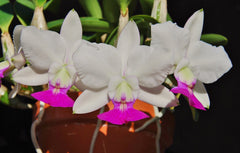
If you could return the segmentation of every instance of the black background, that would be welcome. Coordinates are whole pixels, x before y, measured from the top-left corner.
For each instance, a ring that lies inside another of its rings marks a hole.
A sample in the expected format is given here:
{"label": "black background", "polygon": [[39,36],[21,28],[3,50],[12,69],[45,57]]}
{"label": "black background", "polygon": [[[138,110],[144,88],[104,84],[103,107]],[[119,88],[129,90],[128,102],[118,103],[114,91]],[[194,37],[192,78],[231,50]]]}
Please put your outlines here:
{"label": "black background", "polygon": [[[173,19],[179,26],[183,26],[189,17],[197,10],[203,8],[205,13],[204,20],[204,26],[203,33],[216,33],[221,34],[227,37],[229,41],[228,45],[225,48],[233,64],[233,68],[226,74],[216,82],[211,84],[205,85],[210,96],[211,104],[209,111],[200,111],[200,117],[198,122],[194,122],[191,117],[191,113],[187,106],[184,103],[176,109],[175,113],[176,123],[176,127],[173,145],[165,152],[170,153],[240,153],[240,145],[239,132],[240,128],[239,123],[239,96],[238,87],[240,79],[239,78],[240,58],[239,54],[240,36],[240,0],[168,0],[168,11]],[[19,110],[10,108],[0,104],[0,153],[30,153],[34,152],[32,145],[29,131],[30,131],[32,112],[29,110]],[[64,18],[68,11],[73,8],[79,12],[80,16],[84,16],[81,9],[76,1],[70,0],[63,5],[64,9],[58,17],[49,15],[45,17],[49,21],[53,18]]]}

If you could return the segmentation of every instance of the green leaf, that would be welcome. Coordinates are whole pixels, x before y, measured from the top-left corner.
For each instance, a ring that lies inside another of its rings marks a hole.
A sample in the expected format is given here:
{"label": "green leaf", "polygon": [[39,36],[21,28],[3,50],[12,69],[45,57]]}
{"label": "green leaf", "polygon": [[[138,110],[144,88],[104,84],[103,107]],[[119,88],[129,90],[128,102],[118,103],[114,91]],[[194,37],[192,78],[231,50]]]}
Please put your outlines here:
{"label": "green leaf", "polygon": [[68,3],[62,0],[48,0],[44,5],[43,9],[45,10],[47,9],[49,14],[50,13],[53,15],[57,16],[62,13],[62,7],[60,6],[65,6],[65,3]]}
{"label": "green leaf", "polygon": [[91,17],[83,17],[81,18],[80,18],[82,23],[83,29],[83,31],[90,32],[104,32],[108,33],[111,32],[111,31],[113,28],[111,24],[105,20],[97,18]]}
{"label": "green leaf", "polygon": [[153,0],[140,0],[140,2],[142,9],[143,13],[146,14],[151,15],[151,13],[153,5]]}
{"label": "green leaf", "polygon": [[13,14],[12,7],[9,0],[0,0],[0,28],[2,31],[2,33],[7,32],[8,32],[9,27],[12,21],[14,16]]}
{"label": "green leaf", "polygon": [[130,19],[134,20],[136,22],[140,22],[138,23],[143,22],[144,22],[148,24],[150,23],[154,24],[159,22],[158,21],[149,15],[134,15],[136,16],[132,16]]}
{"label": "green leaf", "polygon": [[102,12],[99,2],[96,0],[79,0],[80,3],[87,14],[89,16],[95,17],[98,18],[102,18]]}
{"label": "green leaf", "polygon": [[43,5],[44,10],[48,8],[50,5],[50,3],[51,5],[54,0],[48,0],[44,5],[44,7]]}
{"label": "green leaf", "polygon": [[120,9],[118,5],[115,0],[103,0],[102,4],[103,8],[103,14],[105,19],[107,20],[111,23],[117,23],[119,18],[120,13]]}
{"label": "green leaf", "polygon": [[170,15],[169,14],[168,12],[167,17],[167,21],[172,21],[172,19]]}
{"label": "green leaf", "polygon": [[9,105],[9,103],[8,92],[6,92],[8,91],[4,92],[4,94],[0,96],[0,100],[2,104],[3,103],[7,105]]}
{"label": "green leaf", "polygon": [[43,7],[46,2],[46,0],[33,0],[33,2],[36,8],[37,7]]}
{"label": "green leaf", "polygon": [[112,30],[112,31],[107,38],[105,42],[105,43],[109,44],[113,46],[115,46],[115,43],[117,39],[118,25],[116,28]]}
{"label": "green leaf", "polygon": [[209,34],[204,34],[201,36],[201,40],[211,44],[213,45],[220,46],[218,45],[223,45],[223,46],[227,45],[228,41],[228,40],[225,36],[218,34],[211,33]]}
{"label": "green leaf", "polygon": [[97,41],[96,40],[99,35],[99,33],[96,33],[88,36],[84,35],[83,34],[82,39],[93,42],[93,41]]}
{"label": "green leaf", "polygon": [[51,21],[47,23],[47,25],[49,29],[49,30],[60,31],[60,28],[62,24],[64,19],[60,19],[52,21]]}
{"label": "green leaf", "polygon": [[150,31],[150,24],[154,24],[159,22],[158,21],[152,17],[148,15],[134,15],[136,16],[132,16],[130,19],[134,20],[138,26],[139,29],[142,34],[143,32],[145,36],[146,35],[148,37],[149,37],[151,32]]}
{"label": "green leaf", "polygon": [[[105,20],[93,17],[80,17],[84,33],[85,32],[107,32],[107,33],[111,32],[112,28],[112,25],[108,22]],[[47,23],[49,29],[57,31],[59,31],[63,21],[63,19],[59,19],[57,20],[51,21]]]}
{"label": "green leaf", "polygon": [[17,17],[21,24],[26,26],[29,25],[30,25],[32,18],[35,7],[32,1],[26,0],[16,0],[14,4],[14,10]]}
{"label": "green leaf", "polygon": [[124,15],[126,12],[128,7],[132,0],[117,0],[118,5],[119,3],[120,8]]}

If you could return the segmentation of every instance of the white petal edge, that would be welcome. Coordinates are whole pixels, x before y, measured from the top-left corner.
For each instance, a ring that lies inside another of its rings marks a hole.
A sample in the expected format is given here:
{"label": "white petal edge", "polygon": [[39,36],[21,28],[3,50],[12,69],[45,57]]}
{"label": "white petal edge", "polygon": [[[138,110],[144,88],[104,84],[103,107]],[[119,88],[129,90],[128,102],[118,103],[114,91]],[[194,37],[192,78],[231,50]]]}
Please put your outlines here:
{"label": "white petal edge", "polygon": [[77,72],[78,76],[82,81],[84,85],[85,85],[89,88],[97,89],[102,88],[107,86],[112,76],[120,76],[121,74],[121,62],[119,58],[119,54],[113,46],[105,44],[84,43],[73,55],[73,62]]}
{"label": "white petal edge", "polygon": [[76,114],[83,114],[87,113],[92,112],[102,107],[108,103],[107,88],[103,88],[105,89],[97,91],[86,90],[77,98],[74,104],[73,109],[73,113]]}
{"label": "white petal edge", "polygon": [[140,45],[140,36],[138,28],[135,22],[133,21],[129,21],[127,25],[124,28],[120,34],[117,45],[117,48],[121,48],[123,49],[127,48],[129,49],[133,47],[134,46]]}
{"label": "white petal edge", "polygon": [[22,25],[18,25],[16,26],[15,27],[13,31],[13,40],[15,49],[15,53],[16,55],[21,45],[20,42],[20,38],[22,30],[23,29],[26,27]]}
{"label": "white petal edge", "polygon": [[21,84],[33,86],[43,85],[48,83],[48,74],[46,73],[36,73],[33,69],[29,67],[26,67],[20,70],[15,73],[14,72],[13,79],[14,81]]}
{"label": "white petal edge", "polygon": [[159,51],[161,51],[163,56],[168,55],[166,56],[171,56],[171,59],[169,59],[173,64],[177,64],[180,60],[186,53],[189,43],[190,39],[189,30],[182,28],[178,26],[170,21],[168,21],[168,22],[156,24],[151,26],[151,37],[152,37],[150,46],[154,48],[154,50]]}
{"label": "white petal edge", "polygon": [[207,92],[205,88],[203,83],[198,80],[197,81],[194,88],[193,89],[193,93],[196,97],[201,103],[204,107],[209,109],[210,105],[210,100]]}
{"label": "white petal edge", "polygon": [[87,87],[82,83],[81,79],[78,79],[80,78],[76,75],[75,77],[74,75],[74,81],[73,85],[77,87],[80,91],[84,91]]}
{"label": "white petal edge", "polygon": [[71,10],[67,15],[65,18],[61,27],[60,34],[64,39],[65,40],[69,50],[71,50],[71,47],[73,47],[75,42],[82,39],[82,27],[80,19],[78,14],[75,10]]}
{"label": "white petal edge", "polygon": [[225,73],[231,69],[232,65],[231,61],[226,52],[222,46],[216,47],[201,41],[198,41],[191,45],[190,49],[187,55],[190,61],[190,66],[194,74],[201,82],[206,83],[210,83],[214,82],[218,79]]}
{"label": "white petal edge", "polygon": [[163,55],[162,52],[154,50],[151,47],[142,45],[137,47],[133,50],[131,55],[129,56],[127,74],[130,76],[135,76],[137,77],[139,81],[139,85],[150,88],[160,86],[158,85],[162,84],[169,73],[173,66],[171,62],[171,56]]}
{"label": "white petal edge", "polygon": [[178,104],[178,100],[175,95],[171,92],[165,87],[161,85],[162,86],[156,87],[158,88],[148,89],[143,89],[143,88],[139,90],[138,99],[150,104],[154,105],[155,106],[164,108],[165,107],[170,107],[177,106]]}
{"label": "white petal edge", "polygon": [[23,48],[24,54],[26,58],[31,64],[32,68],[37,72],[42,73],[48,71],[49,67],[50,66],[52,62],[59,62],[63,61],[65,54],[66,49],[64,40],[58,33],[51,31],[44,30],[40,30],[35,27],[31,26],[30,26],[28,27],[27,27],[22,30],[21,38],[21,44]]}
{"label": "white petal edge", "polygon": [[203,25],[204,16],[204,12],[203,9],[196,11],[187,21],[185,24],[184,28],[188,29],[190,31],[191,39],[190,37],[191,41],[191,42],[198,41],[199,41],[201,36]]}

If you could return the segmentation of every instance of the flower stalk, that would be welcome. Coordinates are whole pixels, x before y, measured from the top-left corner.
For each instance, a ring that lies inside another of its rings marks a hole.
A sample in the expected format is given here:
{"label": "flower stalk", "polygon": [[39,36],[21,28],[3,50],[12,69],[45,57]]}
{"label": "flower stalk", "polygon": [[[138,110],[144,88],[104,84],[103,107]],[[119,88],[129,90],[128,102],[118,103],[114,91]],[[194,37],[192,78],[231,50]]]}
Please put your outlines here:
{"label": "flower stalk", "polygon": [[46,21],[44,15],[43,11],[43,7],[36,6],[36,7],[34,11],[33,17],[31,23],[32,26],[35,26],[39,29],[46,30],[48,29]]}
{"label": "flower stalk", "polygon": [[3,53],[4,59],[7,60],[14,55],[14,47],[12,39],[8,31],[6,31],[2,33],[1,36],[2,49]]}
{"label": "flower stalk", "polygon": [[152,11],[151,16],[156,19],[160,22],[162,23],[167,21],[167,0],[154,0]]}
{"label": "flower stalk", "polygon": [[[127,7],[125,10],[120,9],[119,23],[118,32],[118,39],[120,35],[120,34],[122,31],[124,27],[125,27],[129,20],[129,11]],[[117,42],[116,43],[117,45]]]}

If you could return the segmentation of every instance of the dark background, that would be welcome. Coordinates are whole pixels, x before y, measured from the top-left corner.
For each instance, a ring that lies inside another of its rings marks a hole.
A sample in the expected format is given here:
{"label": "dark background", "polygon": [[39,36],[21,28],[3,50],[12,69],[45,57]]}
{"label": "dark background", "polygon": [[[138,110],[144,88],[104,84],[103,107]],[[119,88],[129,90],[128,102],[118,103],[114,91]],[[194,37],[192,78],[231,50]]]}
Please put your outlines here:
{"label": "dark background", "polygon": [[200,113],[200,117],[198,122],[192,121],[188,111],[184,107],[180,107],[175,111],[176,121],[175,142],[168,152],[177,153],[240,153],[239,124],[239,91],[238,93],[240,60],[238,44],[240,39],[240,22],[238,21],[240,18],[240,0],[226,0],[228,1],[218,0],[168,0],[168,6],[169,12],[174,20],[182,27],[190,15],[200,8],[204,8],[204,26],[203,33],[218,33],[227,37],[229,41],[228,45],[225,48],[233,64],[233,68],[226,74],[216,82],[206,86],[210,97],[211,103],[210,109],[208,111]]}
{"label": "dark background", "polygon": [[[216,82],[211,84],[205,85],[210,96],[211,104],[209,111],[201,111],[199,121],[195,123],[192,119],[191,113],[187,105],[183,103],[182,105],[177,108],[174,114],[176,119],[176,127],[173,145],[165,152],[170,153],[240,153],[240,136],[239,115],[238,111],[240,104],[238,88],[239,82],[240,51],[239,47],[240,41],[240,0],[168,0],[168,10],[172,18],[179,26],[183,26],[189,17],[197,10],[203,8],[205,15],[203,33],[216,33],[221,34],[227,37],[229,41],[228,45],[225,48],[233,64],[233,68],[226,74]],[[31,126],[32,112],[31,110],[21,110],[10,108],[1,104],[0,105],[0,153],[30,153],[34,152],[32,145],[29,131]],[[83,12],[75,0],[68,0],[63,6],[65,11],[62,11],[58,18],[64,18],[69,9],[73,8],[79,12]],[[48,21],[52,18],[56,19],[56,17],[50,15],[46,17]],[[79,13],[82,17],[84,14]]]}

